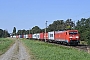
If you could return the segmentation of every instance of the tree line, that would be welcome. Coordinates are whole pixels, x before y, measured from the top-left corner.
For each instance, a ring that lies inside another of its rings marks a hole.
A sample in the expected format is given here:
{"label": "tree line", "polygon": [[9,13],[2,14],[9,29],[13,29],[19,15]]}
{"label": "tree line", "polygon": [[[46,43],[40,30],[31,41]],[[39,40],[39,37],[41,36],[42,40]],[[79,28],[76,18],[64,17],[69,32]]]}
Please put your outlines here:
{"label": "tree line", "polygon": [[[74,29],[75,27],[74,21],[70,20],[72,19],[67,19],[66,21],[62,20],[57,20],[53,22],[53,23],[48,26],[47,26],[46,30],[48,31],[46,32],[55,31],[68,30]],[[14,34],[18,35],[23,34],[31,34],[38,33],[45,32],[45,28],[41,29],[40,27],[36,26],[35,25],[32,29],[28,30],[22,29],[24,30],[18,30],[16,33],[16,28],[14,26],[13,33]]]}
{"label": "tree line", "polygon": [[10,37],[10,35],[7,30],[0,29],[0,38],[3,38]]}

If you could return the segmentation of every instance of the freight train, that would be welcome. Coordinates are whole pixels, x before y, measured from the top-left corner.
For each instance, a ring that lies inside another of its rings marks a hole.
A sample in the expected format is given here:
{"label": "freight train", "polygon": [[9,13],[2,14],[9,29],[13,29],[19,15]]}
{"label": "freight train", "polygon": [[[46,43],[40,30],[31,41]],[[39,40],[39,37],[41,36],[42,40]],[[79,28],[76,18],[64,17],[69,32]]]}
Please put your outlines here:
{"label": "freight train", "polygon": [[70,44],[78,45],[80,42],[79,38],[80,38],[78,31],[79,30],[68,30],[66,31],[53,31],[45,33],[44,32],[40,33],[32,34],[20,35],[12,36],[15,38],[21,38],[34,39],[45,41],[50,42],[57,42],[58,43],[72,45]]}

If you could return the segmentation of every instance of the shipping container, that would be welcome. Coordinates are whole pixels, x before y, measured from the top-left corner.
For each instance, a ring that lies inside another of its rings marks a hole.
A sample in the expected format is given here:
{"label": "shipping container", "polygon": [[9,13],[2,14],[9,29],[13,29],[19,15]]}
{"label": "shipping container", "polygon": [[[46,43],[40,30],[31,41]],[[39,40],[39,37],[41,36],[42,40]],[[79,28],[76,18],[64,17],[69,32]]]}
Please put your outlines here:
{"label": "shipping container", "polygon": [[19,38],[23,38],[23,35],[19,35]]}
{"label": "shipping container", "polygon": [[28,38],[31,39],[32,38],[32,34],[28,34]]}
{"label": "shipping container", "polygon": [[40,40],[44,40],[44,33],[40,33]]}
{"label": "shipping container", "polygon": [[32,38],[34,39],[38,38],[35,36],[38,34],[32,34]]}
{"label": "shipping container", "polygon": [[26,38],[26,35],[23,35],[23,38]]}
{"label": "shipping container", "polygon": [[50,40],[54,40],[54,36],[55,34],[53,30],[52,32],[48,32],[48,39]]}
{"label": "shipping container", "polygon": [[20,39],[20,34],[19,37]]}
{"label": "shipping container", "polygon": [[13,37],[14,38],[16,38],[15,34]]}
{"label": "shipping container", "polygon": [[48,40],[49,39],[48,34],[49,33],[44,33],[44,39]]}
{"label": "shipping container", "polygon": [[26,33],[26,37],[28,40],[28,35]]}
{"label": "shipping container", "polygon": [[40,33],[37,33],[36,35],[36,39],[40,39]]}
{"label": "shipping container", "polygon": [[12,38],[13,38],[13,36],[9,36]]}
{"label": "shipping container", "polygon": [[22,35],[22,38],[24,38],[24,35]]}
{"label": "shipping container", "polygon": [[16,35],[16,38],[19,38],[19,35]]}

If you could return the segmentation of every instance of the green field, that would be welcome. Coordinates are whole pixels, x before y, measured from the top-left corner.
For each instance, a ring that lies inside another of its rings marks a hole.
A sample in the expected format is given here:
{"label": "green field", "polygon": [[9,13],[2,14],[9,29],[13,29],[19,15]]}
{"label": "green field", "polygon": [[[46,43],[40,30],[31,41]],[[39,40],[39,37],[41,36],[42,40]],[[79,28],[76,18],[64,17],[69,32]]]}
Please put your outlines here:
{"label": "green field", "polygon": [[0,55],[1,55],[6,52],[9,48],[14,42],[13,40],[5,38],[0,38]]}
{"label": "green field", "polygon": [[90,60],[90,54],[88,54],[88,53],[83,51],[79,51],[73,48],[70,48],[59,46],[56,45],[43,42],[32,40],[22,40],[29,49],[27,50],[29,50],[31,55],[33,55],[33,60]]}

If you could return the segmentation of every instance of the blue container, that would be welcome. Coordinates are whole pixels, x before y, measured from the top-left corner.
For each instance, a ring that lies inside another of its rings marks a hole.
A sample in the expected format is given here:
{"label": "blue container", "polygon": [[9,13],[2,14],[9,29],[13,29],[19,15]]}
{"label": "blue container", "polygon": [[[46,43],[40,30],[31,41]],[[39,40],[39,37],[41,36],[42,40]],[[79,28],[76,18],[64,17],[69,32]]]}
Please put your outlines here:
{"label": "blue container", "polygon": [[23,35],[20,35],[20,38],[23,38]]}

